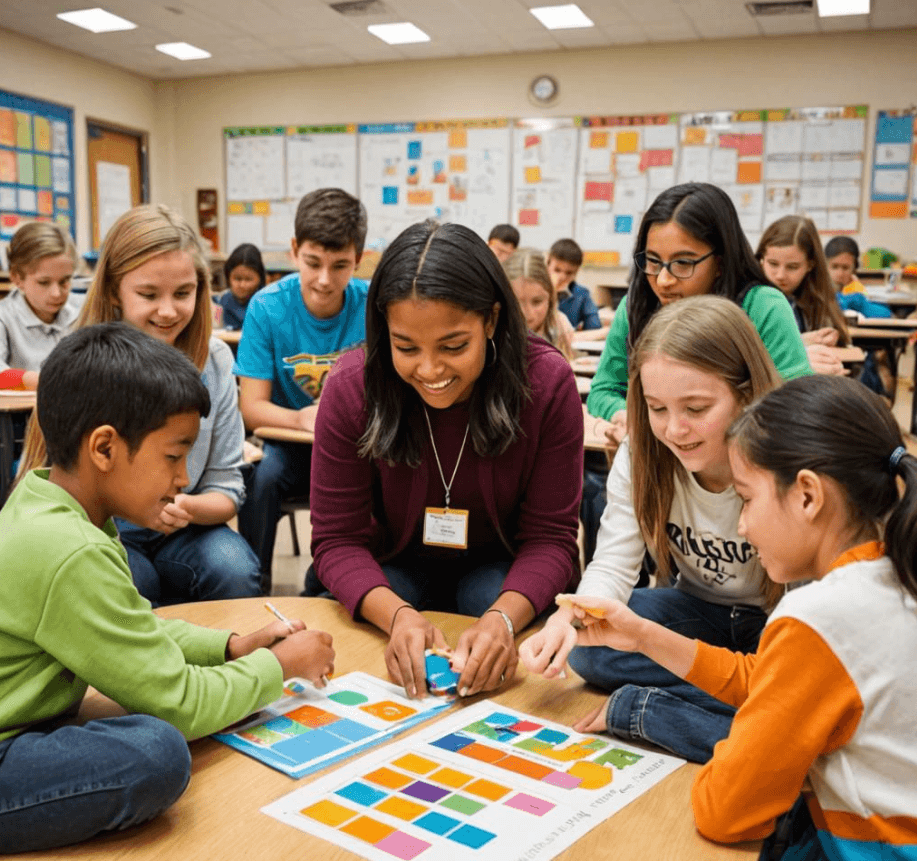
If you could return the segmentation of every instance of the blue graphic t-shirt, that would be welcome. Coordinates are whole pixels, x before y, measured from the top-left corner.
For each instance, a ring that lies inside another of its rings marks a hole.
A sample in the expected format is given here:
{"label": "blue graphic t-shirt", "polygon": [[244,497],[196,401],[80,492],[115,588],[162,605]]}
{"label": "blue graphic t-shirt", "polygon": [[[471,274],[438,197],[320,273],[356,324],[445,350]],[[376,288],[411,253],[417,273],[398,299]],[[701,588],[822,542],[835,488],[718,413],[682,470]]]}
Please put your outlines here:
{"label": "blue graphic t-shirt", "polygon": [[240,376],[272,381],[271,402],[288,409],[299,409],[312,403],[319,396],[327,374],[340,354],[365,342],[365,319],[368,284],[361,279],[351,279],[345,289],[343,309],[334,317],[322,319],[310,314],[302,299],[299,274],[293,273],[258,291],[249,303],[233,373]]}

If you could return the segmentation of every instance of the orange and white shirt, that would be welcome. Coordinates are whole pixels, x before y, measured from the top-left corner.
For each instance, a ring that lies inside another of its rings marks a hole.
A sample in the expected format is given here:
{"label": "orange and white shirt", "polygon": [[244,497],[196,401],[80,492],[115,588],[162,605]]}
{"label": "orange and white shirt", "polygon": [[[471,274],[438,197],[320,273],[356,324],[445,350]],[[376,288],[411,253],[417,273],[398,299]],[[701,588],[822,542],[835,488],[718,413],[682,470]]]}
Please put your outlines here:
{"label": "orange and white shirt", "polygon": [[686,680],[739,708],[728,738],[717,744],[711,761],[699,773],[691,793],[697,829],[709,839],[728,842],[763,838],[773,831],[776,818],[793,806],[808,775],[814,793],[806,799],[822,845],[830,858],[862,860],[872,858],[917,860],[917,602],[901,586],[892,564],[876,541],[847,550],[821,580],[787,592],[767,622],[756,655],[744,655],[701,643]]}

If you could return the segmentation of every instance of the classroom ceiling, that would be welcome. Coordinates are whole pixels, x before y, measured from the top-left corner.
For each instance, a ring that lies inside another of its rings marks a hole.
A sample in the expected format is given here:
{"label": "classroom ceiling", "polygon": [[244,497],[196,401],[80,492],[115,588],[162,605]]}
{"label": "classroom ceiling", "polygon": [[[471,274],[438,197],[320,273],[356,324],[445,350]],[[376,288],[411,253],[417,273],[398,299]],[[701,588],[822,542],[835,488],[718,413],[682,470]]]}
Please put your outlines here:
{"label": "classroom ceiling", "polygon": [[[612,45],[891,29],[917,27],[916,0],[873,0],[870,15],[820,18],[814,8],[800,13],[752,17],[744,0],[578,0],[579,7],[596,23],[594,28],[549,31],[527,10],[569,0],[362,0],[369,12],[343,15],[331,7],[335,0],[29,0],[1,0],[0,27],[154,79],[170,79],[300,68],[606,47]],[[137,24],[137,29],[96,35],[55,18],[58,13],[98,5]],[[432,37],[428,43],[389,46],[368,32],[367,25],[411,21]],[[181,62],[154,50],[157,43],[186,41],[213,54],[209,59]]]}

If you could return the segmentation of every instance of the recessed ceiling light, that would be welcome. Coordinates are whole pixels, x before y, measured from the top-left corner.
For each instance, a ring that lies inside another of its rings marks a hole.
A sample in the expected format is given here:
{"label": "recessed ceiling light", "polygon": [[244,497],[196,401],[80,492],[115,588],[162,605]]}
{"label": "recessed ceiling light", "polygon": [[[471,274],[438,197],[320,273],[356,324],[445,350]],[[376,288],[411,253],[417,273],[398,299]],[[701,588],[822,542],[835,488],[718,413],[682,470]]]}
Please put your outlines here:
{"label": "recessed ceiling light", "polygon": [[548,29],[568,29],[594,27],[594,22],[586,16],[576,4],[560,5],[531,8],[529,11]]}
{"label": "recessed ceiling light", "polygon": [[212,55],[208,52],[185,42],[176,42],[159,44],[155,46],[156,50],[180,60],[193,60],[210,58]]}
{"label": "recessed ceiling light", "polygon": [[74,25],[95,33],[129,30],[137,28],[136,24],[99,8],[92,8],[56,14],[58,18]]}
{"label": "recessed ceiling light", "polygon": [[819,16],[823,17],[853,15],[865,15],[870,13],[870,0],[817,0],[818,10]]}
{"label": "recessed ceiling light", "polygon": [[373,35],[389,44],[403,44],[425,42],[431,41],[430,36],[410,22],[372,25],[367,28]]}

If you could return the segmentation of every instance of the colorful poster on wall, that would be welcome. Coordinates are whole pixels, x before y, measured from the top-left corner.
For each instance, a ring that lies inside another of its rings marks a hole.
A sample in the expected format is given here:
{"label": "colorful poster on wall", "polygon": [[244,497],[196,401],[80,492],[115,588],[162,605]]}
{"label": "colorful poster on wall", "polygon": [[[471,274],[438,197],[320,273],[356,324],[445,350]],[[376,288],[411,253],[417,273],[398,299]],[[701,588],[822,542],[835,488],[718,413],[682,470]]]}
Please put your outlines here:
{"label": "colorful poster on wall", "polygon": [[56,221],[72,234],[74,221],[73,162],[73,111],[65,107],[40,100],[0,91],[0,239],[8,240],[22,222],[33,220]]}
{"label": "colorful poster on wall", "polygon": [[894,218],[917,217],[917,131],[917,111],[910,109],[899,111],[884,110],[877,112],[872,174],[870,188],[870,216],[874,218]]}
{"label": "colorful poster on wall", "polygon": [[587,254],[611,253],[614,266],[629,259],[643,214],[658,193],[675,184],[675,167],[678,142],[678,116],[674,114],[576,118],[579,129],[579,149],[575,233]]}

